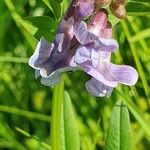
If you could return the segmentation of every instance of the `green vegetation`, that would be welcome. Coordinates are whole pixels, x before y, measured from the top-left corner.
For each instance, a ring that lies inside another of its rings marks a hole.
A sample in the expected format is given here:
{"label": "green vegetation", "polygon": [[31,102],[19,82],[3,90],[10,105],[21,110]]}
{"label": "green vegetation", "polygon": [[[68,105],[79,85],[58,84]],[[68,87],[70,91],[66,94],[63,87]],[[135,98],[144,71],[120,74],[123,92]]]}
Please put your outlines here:
{"label": "green vegetation", "polygon": [[34,77],[34,70],[28,64],[28,59],[33,53],[36,45],[39,39],[42,35],[51,42],[54,38],[58,23],[69,5],[70,0],[17,0],[0,0],[0,149],[17,150],[48,150],[53,148],[55,150],[76,150],[80,149],[85,150],[139,150],[149,150],[150,146],[150,56],[150,4],[149,0],[128,0],[127,9],[127,18],[123,21],[119,21],[110,15],[110,20],[115,24],[114,28],[114,38],[119,42],[119,49],[117,53],[113,54],[112,62],[119,64],[125,64],[130,65],[137,69],[139,76],[137,84],[131,87],[119,85],[113,92],[110,97],[98,98],[92,96],[86,91],[85,86],[86,81],[90,78],[87,74],[82,71],[69,72],[64,74],[60,84],[54,87],[47,87],[41,84],[39,78],[37,81]]}

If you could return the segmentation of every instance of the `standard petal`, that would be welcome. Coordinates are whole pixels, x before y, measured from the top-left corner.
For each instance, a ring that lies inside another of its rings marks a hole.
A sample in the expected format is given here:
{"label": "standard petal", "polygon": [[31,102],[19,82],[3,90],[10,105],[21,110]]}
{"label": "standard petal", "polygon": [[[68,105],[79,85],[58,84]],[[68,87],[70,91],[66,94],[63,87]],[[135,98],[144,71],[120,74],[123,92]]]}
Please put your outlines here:
{"label": "standard petal", "polygon": [[117,65],[110,63],[110,72],[111,74],[114,78],[116,80],[120,83],[123,84],[131,86],[131,85],[135,85],[138,79],[138,74],[137,72],[133,67],[124,65]]}
{"label": "standard petal", "polygon": [[36,49],[34,53],[29,60],[29,65],[35,69],[39,69],[43,64],[45,62],[46,62],[50,55],[53,49],[54,45],[54,44],[49,43],[43,38],[45,37],[42,37],[37,45]]}
{"label": "standard petal", "polygon": [[101,38],[100,38],[96,35],[95,35],[92,33],[88,31],[87,26],[85,22],[81,21],[81,22],[76,23],[74,27],[74,34],[77,39],[81,44],[85,45],[92,44],[93,42],[93,47],[97,49],[96,50],[112,52],[118,49],[118,45],[117,41],[113,39]]}
{"label": "standard petal", "polygon": [[113,39],[99,38],[95,40],[94,43],[96,49],[102,51],[113,52],[117,50],[119,46],[118,45],[117,41]]}
{"label": "standard petal", "polygon": [[94,96],[101,97],[108,96],[109,97],[110,96],[113,89],[112,87],[109,87],[105,85],[97,80],[93,78],[86,83],[86,88],[89,93]]}
{"label": "standard petal", "polygon": [[80,22],[75,23],[73,31],[74,31],[74,34],[78,41],[82,44],[87,44],[92,42],[96,40],[98,37],[93,34],[89,32],[88,32],[86,23],[84,21],[80,21]]}

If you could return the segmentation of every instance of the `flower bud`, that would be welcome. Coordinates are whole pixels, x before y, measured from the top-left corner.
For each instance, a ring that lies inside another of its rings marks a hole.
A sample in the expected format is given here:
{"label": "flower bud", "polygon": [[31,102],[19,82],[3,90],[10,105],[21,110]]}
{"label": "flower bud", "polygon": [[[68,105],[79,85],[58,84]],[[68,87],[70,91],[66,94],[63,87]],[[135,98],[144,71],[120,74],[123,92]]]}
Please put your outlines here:
{"label": "flower bud", "polygon": [[[110,9],[113,15],[120,19],[124,19],[126,16],[126,12],[125,5],[120,4],[112,2],[109,7],[110,7]],[[116,1],[115,0],[115,2],[116,2]]]}

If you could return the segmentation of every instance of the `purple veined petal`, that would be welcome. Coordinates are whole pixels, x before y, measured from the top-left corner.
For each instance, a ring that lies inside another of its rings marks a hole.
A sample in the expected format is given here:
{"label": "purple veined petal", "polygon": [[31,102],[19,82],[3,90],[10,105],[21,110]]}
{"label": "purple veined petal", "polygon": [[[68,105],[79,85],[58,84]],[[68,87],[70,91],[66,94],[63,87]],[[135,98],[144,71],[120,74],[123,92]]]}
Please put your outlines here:
{"label": "purple veined petal", "polygon": [[67,67],[62,67],[58,69],[57,69],[49,74],[48,76],[47,72],[48,71],[43,68],[40,69],[40,75],[44,78],[48,78],[54,74],[55,75],[56,74],[60,74],[64,72],[71,71],[75,70],[77,68],[73,66],[65,66]]}
{"label": "purple veined petal", "polygon": [[72,57],[71,57],[68,55],[67,55],[64,53],[56,51],[56,53],[52,53],[52,54],[49,58],[45,63],[43,63],[42,67],[40,69],[40,75],[45,78],[47,78],[55,71],[63,72],[61,71],[65,70],[63,71],[69,71],[74,69],[74,66],[71,66],[74,64],[71,64],[71,61]]}
{"label": "purple veined petal", "polygon": [[95,46],[96,49],[102,51],[113,52],[117,50],[119,46],[118,45],[117,41],[113,39],[99,38],[100,39],[96,39],[94,42]]}
{"label": "purple veined petal", "polygon": [[99,81],[108,86],[113,87],[117,86],[118,82],[111,74],[109,67],[110,61],[110,57],[111,53],[109,52],[98,52],[94,49],[89,46],[83,46],[78,49],[74,57],[75,57],[74,61],[78,64],[78,66],[88,74],[90,75]]}
{"label": "purple veined petal", "polygon": [[123,84],[131,86],[136,84],[136,83],[138,79],[138,74],[137,72],[133,67],[125,65],[117,65],[110,63],[110,71],[112,75],[115,79],[116,80],[120,83]]}
{"label": "purple veined petal", "polygon": [[57,49],[59,52],[64,51],[69,48],[70,44],[70,40],[71,40],[70,36],[67,34],[62,33],[57,33],[59,34],[56,34],[55,38],[55,42],[54,43],[56,48],[57,46]]}
{"label": "purple veined petal", "polygon": [[106,69],[104,65],[104,68],[102,65],[102,69],[106,72],[102,72],[98,69],[100,68],[97,68],[93,67],[92,63],[91,61],[87,61],[81,64],[78,65],[81,67],[82,71],[83,70],[88,74],[92,76],[94,78],[101,82],[105,85],[111,87],[116,87],[118,83],[118,81],[114,80],[113,75],[112,77],[109,71],[107,67]]}
{"label": "purple veined petal", "polygon": [[86,46],[80,46],[77,50],[74,56],[74,61],[78,64],[80,64],[86,62],[87,60],[91,60],[92,62],[92,64],[95,68],[98,64],[99,60],[99,53],[92,47],[94,46],[86,45],[88,46],[84,45]]}
{"label": "purple veined petal", "polygon": [[63,19],[62,20],[59,26],[57,33],[62,33],[69,34],[69,35],[72,39],[73,35],[73,29],[74,23],[74,19],[75,18],[71,17],[70,18],[69,17],[67,21]]}
{"label": "purple veined petal", "polygon": [[100,57],[98,51],[94,50],[96,49],[91,49],[91,59],[93,67],[96,67],[98,65]]}
{"label": "purple veined petal", "polygon": [[80,22],[75,23],[73,31],[75,36],[80,43],[83,44],[88,44],[92,42],[96,39],[99,38],[93,34],[89,32],[88,32],[86,23],[84,21],[80,21]]}
{"label": "purple veined petal", "polygon": [[113,39],[108,39],[100,38],[92,33],[88,32],[87,26],[85,22],[81,21],[82,22],[77,22],[74,27],[74,34],[77,39],[80,43],[84,45],[92,43],[94,43],[94,46],[97,50],[104,51],[112,52],[116,50],[117,48],[118,50],[118,45],[117,41],[116,41]]}
{"label": "purple veined petal", "polygon": [[41,82],[42,84],[48,86],[52,86],[58,83],[59,83],[60,79],[62,73],[68,71],[72,71],[76,70],[76,67],[70,67],[72,66],[68,67],[61,68],[57,70],[56,70],[50,74],[50,75],[45,77],[43,76],[42,75]]}
{"label": "purple veined petal", "polygon": [[55,42],[58,44],[57,48],[60,53],[62,50],[63,45],[62,47],[64,40],[64,38],[65,34],[63,33],[58,33],[60,34],[56,34],[55,38]]}
{"label": "purple veined petal", "polygon": [[54,44],[49,43],[44,39],[46,38],[42,37],[41,38],[37,45],[36,49],[34,53],[30,58],[29,61],[29,65],[35,69],[40,69],[41,65],[48,59],[53,49],[54,45]]}
{"label": "purple veined petal", "polygon": [[105,85],[99,81],[93,78],[87,82],[86,83],[86,88],[89,93],[94,96],[99,97],[104,97],[105,96],[109,97],[111,95],[113,88]]}

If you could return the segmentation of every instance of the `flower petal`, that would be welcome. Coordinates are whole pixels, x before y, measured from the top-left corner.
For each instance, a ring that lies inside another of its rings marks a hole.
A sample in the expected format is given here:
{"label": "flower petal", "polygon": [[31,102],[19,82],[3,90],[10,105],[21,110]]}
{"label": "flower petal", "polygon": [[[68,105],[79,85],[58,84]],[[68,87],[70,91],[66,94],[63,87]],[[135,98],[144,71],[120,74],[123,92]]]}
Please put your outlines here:
{"label": "flower petal", "polygon": [[80,64],[86,62],[87,60],[91,60],[92,62],[92,64],[95,68],[98,64],[99,58],[99,53],[92,47],[94,46],[88,45],[86,46],[82,46],[78,48],[76,52],[74,57],[74,61],[78,64]]}
{"label": "flower petal", "polygon": [[54,44],[49,43],[44,39],[46,38],[42,37],[37,45],[36,49],[34,53],[29,60],[29,65],[35,69],[40,69],[41,65],[45,62],[46,62],[50,55],[53,49],[54,45]]}
{"label": "flower petal", "polygon": [[117,41],[113,39],[99,38],[100,39],[96,39],[94,42],[95,46],[96,49],[102,51],[113,52],[117,50],[119,46],[118,45]]}
{"label": "flower petal", "polygon": [[78,48],[76,52],[74,57],[74,61],[79,64],[84,62],[90,59],[91,54],[91,50],[87,47],[89,46],[82,46]]}
{"label": "flower petal", "polygon": [[91,44],[93,43],[95,45],[93,45],[97,50],[104,51],[112,52],[116,50],[117,48],[118,50],[118,44],[114,39],[110,39],[100,38],[96,35],[95,35],[92,33],[88,32],[87,26],[85,22],[81,21],[81,22],[76,23],[74,27],[74,34],[77,39],[80,43],[84,45]]}
{"label": "flower petal", "polygon": [[112,75],[113,77],[114,75],[115,81],[116,79],[119,83],[131,86],[131,85],[135,85],[136,81],[137,83],[138,78],[138,74],[137,72],[133,67],[124,65],[117,65],[110,63],[110,71]]}
{"label": "flower petal", "polygon": [[41,79],[41,83],[44,85],[48,86],[52,86],[58,84],[60,80],[60,76],[62,76],[60,74],[56,72],[57,73],[54,73],[50,76],[47,78],[42,77]]}
{"label": "flower petal", "polygon": [[92,42],[97,38],[99,38],[93,34],[89,32],[88,32],[86,23],[83,21],[79,21],[81,22],[77,22],[75,23],[73,31],[75,36],[80,43],[83,44],[88,44]]}
{"label": "flower petal", "polygon": [[64,51],[69,48],[70,44],[70,41],[71,39],[69,35],[62,33],[58,33],[60,34],[56,34],[55,40],[54,45],[55,43],[55,47],[57,47],[57,49],[59,52]]}
{"label": "flower petal", "polygon": [[94,96],[101,97],[108,96],[109,97],[110,96],[113,89],[114,88],[105,85],[97,80],[93,78],[86,83],[86,88],[89,93]]}
{"label": "flower petal", "polygon": [[83,16],[87,17],[91,15],[94,9],[94,4],[95,3],[91,2],[91,0],[89,2],[87,1],[82,1],[78,3],[80,3],[79,6],[79,11],[81,16]]}
{"label": "flower petal", "polygon": [[58,69],[54,71],[48,76],[43,77],[43,75],[40,76],[42,76],[41,81],[42,84],[48,86],[52,86],[56,84],[60,81],[61,74],[64,72],[68,71],[72,71],[76,69],[75,67],[65,67]]}
{"label": "flower petal", "polygon": [[117,86],[118,81],[116,80],[114,80],[114,78],[111,74],[109,69],[110,57],[111,54],[108,52],[99,52],[95,51],[92,47],[91,49],[90,46],[83,46],[78,49],[74,57],[74,61],[77,63],[80,68],[90,75],[104,84],[108,86],[113,87]]}
{"label": "flower petal", "polygon": [[102,71],[98,68],[93,67],[92,62],[93,61],[87,61],[81,64],[78,65],[82,68],[80,69],[82,69],[88,74],[95,78],[96,79],[101,82],[105,85],[112,87],[116,87],[118,83],[118,81],[114,80],[113,75],[112,77],[109,71],[109,67],[108,69],[106,65],[106,68],[105,66],[101,66]]}

